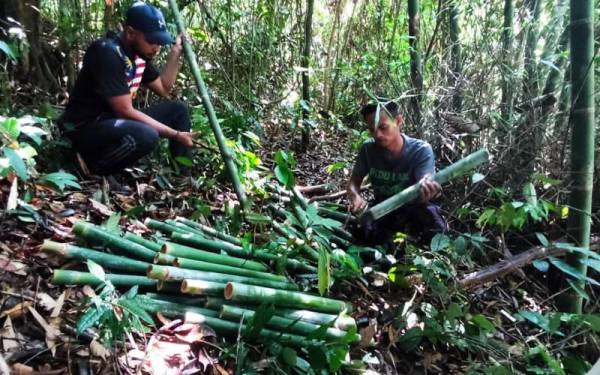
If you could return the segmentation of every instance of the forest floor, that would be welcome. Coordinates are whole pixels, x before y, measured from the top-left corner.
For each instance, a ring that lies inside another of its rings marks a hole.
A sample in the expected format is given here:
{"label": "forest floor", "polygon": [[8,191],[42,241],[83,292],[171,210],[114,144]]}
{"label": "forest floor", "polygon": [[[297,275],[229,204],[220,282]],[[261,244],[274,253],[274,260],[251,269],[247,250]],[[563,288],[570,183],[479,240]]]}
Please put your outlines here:
{"label": "forest floor", "polygon": [[[146,208],[144,215],[160,220],[190,215],[192,211],[186,201],[191,197],[200,197],[208,203],[215,215],[222,215],[223,202],[234,195],[222,184],[208,191],[198,190],[193,183],[175,183],[166,190],[157,184],[153,170],[135,170],[116,177],[122,184],[121,191],[114,190],[102,179],[80,180],[81,190],[62,194],[39,185],[28,210],[22,209],[17,216],[12,216],[0,222],[0,246],[2,250],[0,282],[0,316],[7,316],[1,335],[4,357],[16,374],[42,374],[135,373],[145,355],[156,355],[162,346],[148,346],[151,341],[173,342],[174,331],[163,328],[149,333],[132,335],[126,345],[127,350],[117,349],[113,356],[89,331],[77,338],[75,330],[81,299],[93,293],[89,288],[54,286],[48,282],[54,267],[73,268],[73,263],[62,264],[40,252],[40,243],[47,238],[67,243],[75,239],[69,228],[79,219],[99,224],[116,212],[125,212],[140,205]],[[487,360],[489,351],[499,351],[506,358],[523,355],[523,343],[536,339],[543,339],[544,334],[516,321],[509,313],[521,309],[549,311],[552,297],[544,278],[540,273],[519,271],[461,295],[464,303],[493,322],[496,328],[492,336],[505,344],[501,347],[465,352],[441,344],[408,353],[395,343],[403,331],[395,327],[394,322],[406,302],[419,303],[430,299],[426,286],[416,281],[413,288],[402,288],[390,283],[385,268],[365,275],[368,286],[360,282],[347,282],[334,286],[331,296],[355,303],[355,308],[352,314],[358,323],[362,340],[351,349],[351,359],[362,359],[368,369],[383,374],[465,373]],[[351,162],[350,134],[335,130],[328,133],[315,131],[311,148],[306,153],[295,153],[298,162],[296,174],[299,186],[331,184],[330,193],[342,189],[348,176],[348,168],[331,174],[326,173],[327,166],[342,159]],[[220,339],[211,338],[212,333],[204,331],[192,338],[205,343],[199,363],[215,362],[211,373],[231,373],[236,365],[231,359],[218,363]],[[269,161],[276,150],[289,148],[292,137],[286,132],[272,133],[267,130],[260,155],[267,168],[272,169]],[[122,225],[134,233],[145,233],[147,229],[140,220],[123,218]],[[506,255],[499,250],[489,250],[483,258],[490,264]],[[2,184],[0,198],[8,197],[10,186]],[[473,264],[473,269],[463,269],[463,273],[483,268],[483,264]],[[457,218],[449,217],[450,225],[461,226]],[[178,342],[177,351],[191,344]],[[573,345],[571,341],[564,340],[556,345]],[[164,351],[176,350],[164,344]],[[168,327],[169,321],[163,318],[162,323]],[[346,204],[342,196],[336,202]],[[324,193],[318,192],[307,197]]]}

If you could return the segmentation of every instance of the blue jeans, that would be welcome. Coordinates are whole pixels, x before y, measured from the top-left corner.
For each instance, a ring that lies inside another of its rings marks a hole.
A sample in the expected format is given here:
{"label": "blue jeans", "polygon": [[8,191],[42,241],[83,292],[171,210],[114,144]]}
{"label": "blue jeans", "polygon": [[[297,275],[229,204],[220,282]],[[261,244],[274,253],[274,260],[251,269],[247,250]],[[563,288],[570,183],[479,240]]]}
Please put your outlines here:
{"label": "blue jeans", "polygon": [[[160,138],[157,131],[145,123],[126,119],[120,119],[109,113],[100,116],[94,121],[77,125],[65,131],[65,135],[71,140],[74,150],[80,153],[90,170],[94,173],[103,175],[112,174],[132,165],[138,160],[153,151],[156,147]],[[178,101],[167,101],[146,108],[141,111],[158,121],[176,130],[184,132],[190,131],[191,127],[190,115],[186,105]],[[170,140],[169,147],[172,155],[176,157],[188,154],[189,149],[178,142]]]}

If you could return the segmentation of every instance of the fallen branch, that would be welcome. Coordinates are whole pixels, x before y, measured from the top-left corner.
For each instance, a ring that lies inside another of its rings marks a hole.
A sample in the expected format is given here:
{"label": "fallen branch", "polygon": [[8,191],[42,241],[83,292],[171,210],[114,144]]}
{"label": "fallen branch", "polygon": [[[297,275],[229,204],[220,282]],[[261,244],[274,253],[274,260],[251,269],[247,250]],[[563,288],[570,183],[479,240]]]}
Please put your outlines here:
{"label": "fallen branch", "polygon": [[[562,256],[569,251],[563,248],[538,246],[519,254],[503,260],[485,269],[468,274],[458,281],[459,285],[464,288],[471,288],[496,279],[532,263],[536,260],[549,257]],[[592,237],[591,242],[590,249],[595,250],[600,247],[600,237]]]}
{"label": "fallen branch", "polygon": [[[347,190],[343,190],[327,195],[314,196],[309,199],[309,203],[311,203],[317,201],[324,201],[337,199],[343,197],[347,194]],[[370,187],[370,183],[365,185],[361,186],[361,191],[366,189]]]}
{"label": "fallen branch", "polygon": [[304,194],[318,193],[322,193],[321,194],[330,192],[334,186],[333,184],[329,183],[325,184],[324,184],[309,186],[297,186],[298,191]]}

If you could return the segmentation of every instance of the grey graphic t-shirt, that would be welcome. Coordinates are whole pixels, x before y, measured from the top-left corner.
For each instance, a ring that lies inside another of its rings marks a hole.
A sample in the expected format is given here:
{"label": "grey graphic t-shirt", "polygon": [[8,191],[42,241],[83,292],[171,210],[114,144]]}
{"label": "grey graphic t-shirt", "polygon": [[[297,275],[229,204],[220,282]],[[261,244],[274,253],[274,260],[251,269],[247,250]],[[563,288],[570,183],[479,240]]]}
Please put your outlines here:
{"label": "grey graphic t-shirt", "polygon": [[368,173],[377,202],[387,198],[417,182],[427,174],[433,175],[435,171],[435,163],[432,149],[428,142],[402,135],[404,140],[403,148],[399,155],[392,155],[387,151],[376,144],[374,140],[369,140],[363,144],[356,159],[352,174],[353,177],[365,177]]}

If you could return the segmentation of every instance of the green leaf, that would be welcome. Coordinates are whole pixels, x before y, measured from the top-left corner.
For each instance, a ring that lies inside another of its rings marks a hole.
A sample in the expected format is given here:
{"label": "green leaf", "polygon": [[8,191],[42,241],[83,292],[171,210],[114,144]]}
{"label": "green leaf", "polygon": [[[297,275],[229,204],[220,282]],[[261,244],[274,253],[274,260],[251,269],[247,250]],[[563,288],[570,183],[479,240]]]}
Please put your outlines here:
{"label": "green leaf", "polygon": [[481,181],[485,179],[485,175],[484,175],[480,173],[474,173],[471,178],[471,183],[474,184]]}
{"label": "green leaf", "polygon": [[424,336],[423,330],[418,327],[413,327],[407,331],[407,332],[398,339],[397,344],[403,351],[409,352],[415,349],[421,342]]}
{"label": "green leaf", "polygon": [[590,327],[593,332],[600,332],[600,314],[584,314],[583,317],[583,321],[584,321],[589,324]]}
{"label": "green leaf", "polygon": [[14,170],[19,178],[23,181],[28,181],[28,175],[27,168],[23,160],[19,154],[9,147],[4,147],[4,155],[8,158],[10,167]]}
{"label": "green leaf", "polygon": [[322,296],[326,293],[329,288],[330,282],[330,255],[324,247],[319,247],[318,270],[318,287],[320,295]]}
{"label": "green leaf", "polygon": [[582,280],[594,285],[599,286],[600,284],[595,280],[585,275],[575,268],[571,266],[562,260],[552,257],[549,259],[550,263],[556,267],[560,270],[578,280]]}
{"label": "green leaf", "polygon": [[61,192],[64,191],[65,187],[69,186],[74,188],[81,189],[81,187],[77,181],[77,177],[69,173],[62,171],[60,171],[44,175],[40,179],[40,183],[50,184]]}
{"label": "green leaf", "polygon": [[108,308],[104,303],[96,307],[90,307],[80,318],[77,323],[77,332],[76,330],[78,336],[83,332],[97,323],[103,316],[108,310]]}
{"label": "green leaf", "polygon": [[481,314],[475,314],[471,319],[471,321],[475,324],[482,330],[488,332],[492,332],[496,329],[494,324],[484,316]]}
{"label": "green leaf", "polygon": [[538,239],[542,245],[542,246],[547,247],[551,244],[549,242],[548,240],[544,234],[539,232],[536,232],[535,234]]}
{"label": "green leaf", "polygon": [[343,161],[339,161],[326,167],[326,173],[331,174],[339,170],[340,170],[344,169],[347,165],[347,163]]}
{"label": "green leaf", "polygon": [[105,273],[103,269],[100,265],[93,261],[88,259],[86,263],[90,273],[98,279],[102,281],[106,281],[106,277]]}
{"label": "green leaf", "polygon": [[449,237],[447,235],[440,233],[438,233],[432,238],[430,248],[431,246],[431,251],[435,252],[447,249],[449,247],[450,241]]}
{"label": "green leaf", "polygon": [[561,361],[566,373],[572,375],[584,375],[590,370],[591,366],[583,359],[577,356],[572,354],[568,354],[568,355],[564,357]]}
{"label": "green leaf", "polygon": [[549,263],[545,260],[536,260],[533,262],[533,266],[541,272],[545,273],[546,272],[548,271],[549,267]]}
{"label": "green leaf", "polygon": [[589,300],[590,299],[588,294],[586,293],[584,289],[579,286],[579,285],[569,278],[567,278],[567,281],[568,283],[575,292],[585,300]]}
{"label": "green leaf", "polygon": [[20,134],[20,125],[17,119],[13,117],[11,117],[4,119],[5,120],[1,123],[0,130],[1,131],[8,136],[11,140],[16,141],[18,138]]}
{"label": "green leaf", "polygon": [[296,366],[297,364],[298,357],[297,352],[293,349],[288,347],[284,347],[281,351],[280,355],[283,362],[284,363],[289,366]]}
{"label": "green leaf", "polygon": [[193,167],[194,163],[193,162],[189,157],[183,156],[178,156],[174,159],[180,164],[187,167]]}
{"label": "green leaf", "polygon": [[18,53],[15,47],[11,44],[9,44],[3,41],[0,41],[0,51],[4,52],[12,61],[16,62],[18,57]]}
{"label": "green leaf", "polygon": [[114,233],[120,233],[120,227],[121,213],[116,213],[112,215],[101,225],[101,226],[109,232]]}
{"label": "green leaf", "polygon": [[126,309],[132,313],[138,318],[150,325],[155,324],[152,318],[145,309],[143,304],[135,298],[125,299],[127,298],[120,298],[119,303],[122,307]]}

